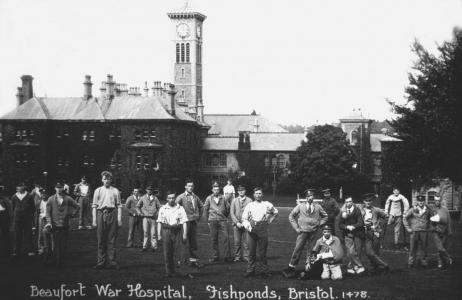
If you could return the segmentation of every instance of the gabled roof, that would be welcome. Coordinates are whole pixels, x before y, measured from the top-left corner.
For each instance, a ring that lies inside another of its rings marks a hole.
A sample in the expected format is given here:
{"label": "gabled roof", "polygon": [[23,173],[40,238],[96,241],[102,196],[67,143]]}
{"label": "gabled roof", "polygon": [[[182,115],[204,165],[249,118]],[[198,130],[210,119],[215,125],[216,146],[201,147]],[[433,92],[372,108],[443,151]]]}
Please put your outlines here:
{"label": "gabled roof", "polygon": [[381,143],[384,142],[399,142],[403,140],[387,135],[383,134],[371,134],[370,139],[371,151],[374,152],[381,152]]}
{"label": "gabled roof", "polygon": [[239,138],[237,137],[222,137],[216,136],[218,137],[206,137],[203,142],[202,146],[202,150],[217,151],[236,151],[238,150],[238,146]]}
{"label": "gabled roof", "polygon": [[[296,151],[301,142],[306,136],[302,133],[250,133],[250,151],[265,151],[288,152]],[[210,137],[205,138],[203,143],[202,150],[215,151],[238,151],[239,139],[238,137],[208,136]]]}
{"label": "gabled roof", "polygon": [[13,120],[81,120],[148,120],[152,119],[161,120],[175,119],[196,122],[198,122],[177,106],[175,116],[169,113],[164,99],[159,97],[123,96],[121,97],[115,97],[111,100],[98,98],[92,98],[87,100],[77,97],[73,97],[39,98],[35,97],[27,101],[2,117],[0,119]]}
{"label": "gabled roof", "polygon": [[239,131],[254,131],[255,126],[253,125],[258,125],[258,132],[288,132],[279,125],[259,115],[249,114],[206,114],[204,117],[204,122],[211,126],[211,127],[208,133],[213,135],[228,136],[238,136]]}

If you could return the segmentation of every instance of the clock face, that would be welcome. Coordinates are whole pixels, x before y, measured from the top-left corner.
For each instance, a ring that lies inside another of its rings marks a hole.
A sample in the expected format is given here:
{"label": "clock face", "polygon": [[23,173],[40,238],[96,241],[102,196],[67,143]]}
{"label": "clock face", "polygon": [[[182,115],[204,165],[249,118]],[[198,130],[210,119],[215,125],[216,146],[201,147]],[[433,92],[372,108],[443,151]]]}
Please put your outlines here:
{"label": "clock face", "polygon": [[178,35],[182,38],[189,36],[189,34],[190,30],[188,25],[184,23],[180,23],[182,24],[177,25],[177,31]]}
{"label": "clock face", "polygon": [[201,27],[199,24],[197,27],[197,37],[200,38],[201,38]]}

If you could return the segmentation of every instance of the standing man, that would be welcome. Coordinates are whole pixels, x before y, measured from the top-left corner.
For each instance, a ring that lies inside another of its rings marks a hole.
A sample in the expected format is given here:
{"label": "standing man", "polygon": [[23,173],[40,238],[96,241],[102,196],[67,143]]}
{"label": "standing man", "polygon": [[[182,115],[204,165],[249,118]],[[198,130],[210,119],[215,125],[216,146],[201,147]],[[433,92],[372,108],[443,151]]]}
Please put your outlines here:
{"label": "standing man", "polygon": [[129,247],[134,247],[134,243],[136,246],[138,243],[134,241],[135,236],[135,232],[137,232],[138,240],[142,233],[142,219],[137,210],[136,207],[140,199],[140,193],[138,188],[134,188],[131,196],[128,197],[125,204],[125,208],[127,209],[129,217],[128,234],[128,239],[126,247],[131,248]]}
{"label": "standing man", "polygon": [[[72,198],[65,193],[63,184],[59,182],[55,185],[56,194],[49,198],[46,204],[46,224],[44,228],[45,235],[51,234],[53,238],[53,250],[51,251],[50,245],[47,245],[46,262],[50,264],[50,259],[54,256],[56,266],[58,267],[62,265],[62,261],[66,247],[69,229],[69,217],[78,215],[80,207]],[[46,236],[45,240],[49,240]]]}
{"label": "standing man", "polygon": [[[398,187],[393,187],[393,194],[388,197],[386,201],[385,207],[385,211],[388,216],[387,226],[393,226],[394,230],[394,248],[396,251],[399,247],[398,245],[401,228],[403,224],[403,218],[409,208],[409,203],[407,199],[402,195],[401,195]],[[404,244],[406,241],[405,236],[404,238]]]}
{"label": "standing man", "polygon": [[34,197],[26,191],[25,183],[19,183],[17,186],[17,192],[11,197],[11,201],[13,209],[14,239],[15,237],[15,251],[14,256],[21,256],[23,248],[23,242],[29,257],[34,255],[33,249],[32,232],[32,224],[36,210]]}
{"label": "standing man", "polygon": [[138,202],[136,206],[136,210],[142,219],[143,233],[143,245],[142,252],[148,251],[148,241],[151,249],[154,253],[157,249],[157,240],[156,221],[158,214],[161,205],[158,199],[153,193],[154,189],[151,185],[146,188],[146,193]]}
{"label": "standing man", "polygon": [[80,205],[79,223],[78,229],[81,230],[85,228],[85,223],[87,224],[86,227],[88,229],[92,229],[91,222],[92,217],[91,204],[91,195],[92,191],[90,185],[88,184],[86,176],[82,176],[81,182],[76,185],[74,190],[74,194],[76,197],[77,203]]}
{"label": "standing man", "polygon": [[176,243],[181,237],[183,242],[186,242],[187,238],[187,221],[188,221],[186,213],[183,207],[176,203],[174,191],[167,191],[167,203],[160,208],[157,221],[159,242],[162,239],[163,253],[166,271],[166,277],[173,277],[175,274],[174,252]]}
{"label": "standing man", "polygon": [[234,262],[243,261],[249,261],[249,253],[247,233],[242,223],[242,215],[245,208],[248,204],[252,202],[250,198],[246,196],[246,188],[242,185],[238,185],[238,197],[234,198],[231,204],[230,212],[233,225],[234,243],[234,249],[235,253],[234,258]]}
{"label": "standing man", "polygon": [[288,266],[283,272],[283,275],[287,278],[294,278],[296,275],[295,270],[298,264],[301,255],[306,243],[308,242],[308,249],[312,249],[319,236],[319,228],[328,221],[328,215],[324,210],[321,205],[313,202],[314,198],[313,189],[307,189],[307,201],[299,204],[293,209],[289,215],[290,224],[297,233],[297,237],[295,247]]}
{"label": "standing man", "polygon": [[417,205],[407,211],[404,221],[404,226],[410,234],[410,248],[408,264],[409,268],[416,266],[419,262],[423,268],[428,266],[427,260],[428,248],[428,234],[430,222],[431,212],[430,208],[425,203],[425,197],[420,194],[417,198]]}
{"label": "standing man", "polygon": [[268,243],[268,225],[276,218],[278,211],[273,205],[273,204],[267,201],[263,201],[263,192],[261,187],[254,187],[254,201],[248,204],[244,209],[242,217],[244,227],[248,232],[249,256],[249,261],[247,265],[247,269],[244,277],[254,276],[256,268],[256,253],[258,247],[259,256],[262,267],[262,276],[267,277],[271,276],[267,262],[267,256],[266,258]]}
{"label": "standing man", "polygon": [[363,241],[364,243],[366,255],[370,261],[374,269],[380,273],[385,273],[391,271],[387,264],[379,257],[380,241],[381,235],[383,231],[382,228],[383,221],[386,219],[386,215],[384,211],[379,208],[372,206],[372,201],[375,196],[374,194],[367,194],[363,196],[363,205],[364,206],[360,207],[365,229],[365,236]]}
{"label": "standing man", "polygon": [[37,237],[37,246],[38,254],[41,255],[47,250],[47,245],[45,239],[45,237],[44,228],[47,223],[46,215],[47,211],[47,205],[49,197],[48,193],[44,189],[40,189],[41,200],[39,206],[38,218]]}
{"label": "standing man", "polygon": [[10,234],[11,229],[12,209],[10,201],[3,195],[3,189],[0,193],[0,234],[2,235],[3,243],[3,252],[6,258],[10,257],[11,251],[11,232]]}
{"label": "standing man", "polygon": [[202,267],[198,260],[195,252],[197,249],[197,224],[202,216],[203,208],[203,204],[197,195],[194,194],[194,182],[191,180],[187,180],[185,184],[185,192],[178,196],[176,200],[176,203],[182,206],[186,213],[188,220],[186,223],[187,225],[187,241],[186,245],[189,258],[189,264],[194,267]]}
{"label": "standing man", "polygon": [[452,235],[451,217],[447,208],[441,204],[441,200],[440,196],[435,196],[434,201],[434,206],[432,209],[432,215],[433,215],[430,219],[432,227],[432,233],[433,240],[437,250],[437,254],[438,268],[441,269],[445,266],[451,266],[453,263],[453,261],[449,254],[447,250],[448,244],[448,240]]}
{"label": "standing man", "polygon": [[232,201],[235,196],[235,189],[232,183],[231,179],[228,179],[226,184],[223,189],[224,196],[229,205],[230,205]]}
{"label": "standing man", "polygon": [[93,267],[96,269],[101,269],[107,266],[110,268],[118,270],[120,268],[116,261],[116,252],[115,245],[118,228],[122,226],[122,207],[120,198],[120,194],[117,188],[111,186],[113,177],[109,171],[103,171],[101,174],[101,178],[103,185],[95,190],[93,198],[93,226],[96,227],[97,239],[97,264]]}
{"label": "standing man", "polygon": [[347,252],[348,262],[347,269],[347,273],[352,274],[356,274],[360,275],[366,271],[360,259],[361,253],[362,241],[364,238],[364,224],[362,215],[360,210],[353,202],[352,197],[347,197],[339,215],[338,214],[337,220],[340,229],[343,233],[345,245]]}
{"label": "standing man", "polygon": [[336,199],[331,196],[331,192],[329,188],[322,190],[323,194],[323,201],[322,199],[321,205],[324,210],[327,214],[328,218],[326,224],[329,225],[332,231],[331,233],[335,235],[335,221],[337,216],[340,211],[340,209]]}
{"label": "standing man", "polygon": [[230,206],[228,202],[223,195],[220,195],[220,189],[219,184],[215,182],[212,186],[212,194],[207,197],[203,207],[204,214],[209,226],[212,243],[212,248],[214,252],[213,257],[208,261],[213,262],[219,262],[219,236],[221,235],[222,242],[221,245],[224,252],[224,259],[227,263],[232,260],[230,251],[229,238],[227,226],[227,217],[229,216]]}

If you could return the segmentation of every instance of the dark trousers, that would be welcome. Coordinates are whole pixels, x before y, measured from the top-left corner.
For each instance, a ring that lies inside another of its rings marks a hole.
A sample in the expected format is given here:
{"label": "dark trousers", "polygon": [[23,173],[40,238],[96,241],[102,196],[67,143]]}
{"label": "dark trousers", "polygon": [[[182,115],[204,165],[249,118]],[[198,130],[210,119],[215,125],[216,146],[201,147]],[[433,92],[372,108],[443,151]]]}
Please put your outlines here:
{"label": "dark trousers", "polygon": [[257,260],[257,247],[258,249],[259,258],[263,274],[264,273],[267,273],[269,269],[267,262],[267,258],[268,236],[266,230],[254,230],[258,227],[253,227],[252,232],[248,232],[249,257],[249,260],[247,266],[247,272],[255,272],[256,268]]}
{"label": "dark trousers", "polygon": [[180,225],[176,228],[167,228],[162,225],[161,234],[163,242],[162,247],[163,245],[163,252],[165,264],[166,272],[168,274],[172,274],[175,272],[174,253],[176,243],[179,242],[181,235],[182,231]]}
{"label": "dark trousers", "polygon": [[248,241],[247,232],[244,227],[238,228],[237,226],[233,226],[234,246],[235,258],[239,258],[243,257],[247,262],[249,259],[249,252]]}
{"label": "dark trousers", "polygon": [[[63,227],[53,227],[50,231],[48,228],[44,230],[44,238],[46,241],[46,262],[50,262],[53,258],[57,266],[59,266],[62,264],[63,258],[67,248],[68,233],[69,231],[67,226]],[[49,244],[52,236],[53,246],[51,248]]]}
{"label": "dark trousers", "polygon": [[224,221],[209,221],[209,225],[210,233],[212,241],[212,248],[214,252],[214,258],[219,258],[219,237],[221,234],[221,244],[225,259],[231,257],[229,240],[228,229],[228,224],[226,220]]}
{"label": "dark trousers", "polygon": [[79,209],[80,207],[79,214],[79,226],[91,226],[92,222],[92,214],[91,201],[89,197],[87,196],[79,196],[78,199]]}
{"label": "dark trousers", "polygon": [[432,235],[433,239],[437,252],[437,258],[438,264],[449,263],[452,261],[449,254],[447,250],[448,246],[448,233],[438,232],[432,232]]}
{"label": "dark trousers", "polygon": [[366,235],[364,240],[364,244],[366,256],[367,256],[373,267],[384,268],[388,265],[379,257],[379,256],[377,251],[375,250],[380,247],[378,246],[380,243],[379,238],[375,236],[373,230],[368,229],[370,230],[366,230]]}
{"label": "dark trousers", "polygon": [[314,244],[319,236],[319,231],[316,231],[312,232],[302,232],[298,234],[294,250],[290,260],[290,264],[292,267],[296,267],[298,265],[301,255],[306,243],[308,243],[308,255],[310,254],[314,246]]}
{"label": "dark trousers", "polygon": [[195,221],[188,221],[187,223],[186,221],[187,227],[187,239],[184,251],[183,256],[184,260],[186,260],[188,256],[190,261],[196,261],[197,259],[195,252],[197,249],[197,222]]}
{"label": "dark trousers", "polygon": [[428,232],[426,231],[415,231],[410,234],[410,244],[409,259],[409,263],[410,265],[414,264],[416,259],[422,263],[424,265],[426,264],[428,244]]}
{"label": "dark trousers", "polygon": [[3,241],[4,246],[3,247],[4,254],[7,258],[11,253],[11,246],[10,225],[10,221],[9,217],[6,212],[0,212],[0,234],[1,234],[3,238],[4,243]]}
{"label": "dark trousers", "polygon": [[143,235],[142,230],[142,218],[137,216],[129,216],[128,229],[128,237],[127,246],[130,247],[139,243],[134,240],[135,238],[135,232],[138,237],[139,240],[142,235]]}
{"label": "dark trousers", "polygon": [[115,243],[117,235],[118,228],[117,219],[117,209],[104,209],[102,210],[97,210],[96,220],[97,226],[97,264],[100,265],[111,264],[115,263],[116,255]]}
{"label": "dark trousers", "polygon": [[[21,255],[23,251],[29,252],[33,251],[32,231],[31,218],[25,218],[14,221],[14,226],[15,248],[15,252],[17,255]],[[24,246],[25,249],[23,249],[23,242]]]}

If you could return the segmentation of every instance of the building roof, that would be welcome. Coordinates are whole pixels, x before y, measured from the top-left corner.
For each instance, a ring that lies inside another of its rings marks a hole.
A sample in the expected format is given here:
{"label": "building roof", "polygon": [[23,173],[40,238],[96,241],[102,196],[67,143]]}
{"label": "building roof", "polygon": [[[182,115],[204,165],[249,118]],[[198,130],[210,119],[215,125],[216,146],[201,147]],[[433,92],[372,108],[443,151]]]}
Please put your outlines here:
{"label": "building roof", "polygon": [[371,121],[373,121],[366,117],[365,117],[360,109],[357,110],[353,110],[352,113],[349,114],[341,118],[340,117],[340,122],[344,122],[346,121],[350,122],[359,121],[357,122]]}
{"label": "building roof", "polygon": [[209,133],[213,135],[228,136],[238,136],[239,131],[254,131],[255,126],[253,125],[258,125],[258,132],[288,132],[279,125],[259,115],[253,114],[206,114],[204,117],[204,122],[211,126]]}
{"label": "building roof", "polygon": [[111,100],[104,98],[92,98],[88,100],[77,97],[39,98],[35,97],[27,101],[10,112],[4,115],[1,119],[8,120],[121,120],[140,120],[151,119],[162,120],[175,119],[196,122],[196,120],[191,117],[177,106],[175,117],[169,113],[164,99],[160,97],[122,96],[120,97],[115,97]]}
{"label": "building roof", "polygon": [[170,18],[197,18],[202,21],[205,20],[206,16],[198,12],[189,5],[188,1],[185,1],[185,3],[182,7],[178,8],[167,14]]}
{"label": "building roof", "polygon": [[[305,137],[303,133],[292,133],[283,132],[279,133],[250,133],[250,151],[268,151],[287,152],[296,151],[297,147],[300,146],[301,142]],[[204,139],[202,150],[215,151],[238,151],[239,137],[209,136]]]}
{"label": "building roof", "polygon": [[398,142],[403,140],[387,135],[383,134],[371,134],[370,139],[371,151],[374,152],[381,152],[381,143],[384,142]]}

